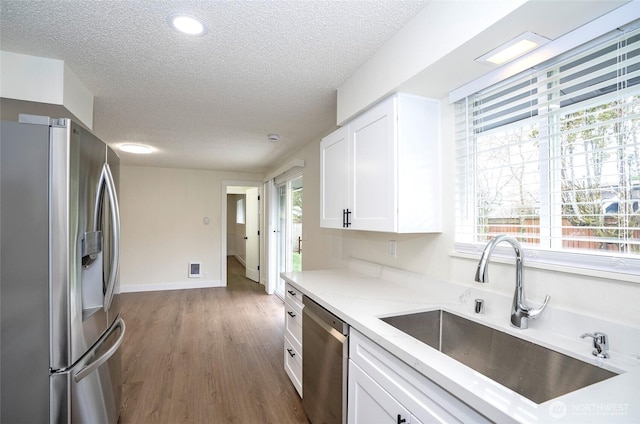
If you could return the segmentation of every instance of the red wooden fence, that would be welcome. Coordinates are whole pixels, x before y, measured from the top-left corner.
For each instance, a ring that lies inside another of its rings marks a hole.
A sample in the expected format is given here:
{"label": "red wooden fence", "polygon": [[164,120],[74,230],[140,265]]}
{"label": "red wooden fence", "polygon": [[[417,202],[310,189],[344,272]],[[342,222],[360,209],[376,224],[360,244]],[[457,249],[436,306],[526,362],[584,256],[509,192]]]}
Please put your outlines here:
{"label": "red wooden fence", "polygon": [[[604,227],[600,228],[600,234],[590,227],[573,226],[568,220],[563,219],[563,248],[571,249],[606,250],[619,252],[624,249],[626,244],[631,244],[633,251],[640,252],[640,228],[632,228],[629,232],[627,240],[619,239],[615,228],[618,224],[616,218],[605,218]],[[486,234],[509,234],[517,238],[520,242],[535,245],[539,244],[540,229],[539,224],[539,218],[527,218],[523,219],[513,218],[490,218],[487,223]],[[611,233],[603,236],[602,231]],[[486,236],[487,241],[492,236]]]}

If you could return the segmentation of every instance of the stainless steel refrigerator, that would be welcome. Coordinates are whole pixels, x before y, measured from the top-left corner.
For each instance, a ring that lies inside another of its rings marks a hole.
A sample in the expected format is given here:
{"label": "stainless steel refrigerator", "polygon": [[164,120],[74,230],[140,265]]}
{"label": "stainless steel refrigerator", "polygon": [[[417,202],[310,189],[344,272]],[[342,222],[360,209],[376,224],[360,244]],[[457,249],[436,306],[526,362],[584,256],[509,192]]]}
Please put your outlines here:
{"label": "stainless steel refrigerator", "polygon": [[88,131],[68,119],[54,119],[30,115],[20,115],[19,122],[2,121],[0,125],[0,385],[0,423],[114,423],[118,421],[121,398],[121,349],[126,327],[119,315],[120,305],[118,284],[120,225],[118,205],[119,159],[115,152]]}

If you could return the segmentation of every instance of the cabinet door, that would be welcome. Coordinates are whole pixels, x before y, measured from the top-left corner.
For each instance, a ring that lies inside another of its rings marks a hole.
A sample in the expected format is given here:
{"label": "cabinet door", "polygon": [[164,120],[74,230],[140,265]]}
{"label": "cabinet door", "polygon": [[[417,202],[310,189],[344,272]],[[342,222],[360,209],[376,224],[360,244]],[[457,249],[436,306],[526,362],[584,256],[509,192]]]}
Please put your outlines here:
{"label": "cabinet door", "polygon": [[343,210],[348,208],[347,202],[348,176],[348,135],[347,128],[343,127],[335,131],[326,137],[321,141],[321,170],[320,175],[321,209],[320,226],[326,228],[343,228]]}
{"label": "cabinet door", "polygon": [[[485,423],[490,422],[477,412],[436,384],[413,369],[372,341],[364,336],[352,327],[350,331],[350,344],[349,349],[350,361],[381,388],[389,396],[395,400],[411,413],[411,417],[407,418],[407,422],[412,422],[435,423],[447,424],[456,423]],[[349,374],[350,381],[353,374]]]}
{"label": "cabinet door", "polygon": [[391,424],[403,423],[407,424],[411,423],[412,417],[407,409],[405,408],[350,359],[349,363],[348,424],[386,423]]}
{"label": "cabinet door", "polygon": [[397,146],[395,134],[396,125],[395,98],[389,98],[357,118],[349,125],[350,149],[350,163],[351,175],[349,195],[352,208],[351,220],[353,229],[391,232],[395,231],[397,204],[396,188],[397,180],[396,160]]}
{"label": "cabinet door", "polygon": [[302,398],[302,357],[300,352],[293,342],[289,338],[288,336],[284,336],[284,365],[285,371],[298,393]]}

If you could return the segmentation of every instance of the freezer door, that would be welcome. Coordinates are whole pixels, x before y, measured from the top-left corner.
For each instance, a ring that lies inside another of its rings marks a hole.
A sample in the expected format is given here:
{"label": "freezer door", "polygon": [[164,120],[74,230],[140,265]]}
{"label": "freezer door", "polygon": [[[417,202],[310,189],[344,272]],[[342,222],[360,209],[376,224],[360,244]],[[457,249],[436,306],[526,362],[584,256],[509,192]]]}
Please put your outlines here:
{"label": "freezer door", "polygon": [[52,374],[50,378],[51,390],[51,423],[61,424],[74,423],[96,423],[113,424],[117,423],[119,417],[121,400],[121,353],[120,348],[125,335],[125,325],[123,320],[118,319],[110,329],[92,349],[72,368],[63,372]]}

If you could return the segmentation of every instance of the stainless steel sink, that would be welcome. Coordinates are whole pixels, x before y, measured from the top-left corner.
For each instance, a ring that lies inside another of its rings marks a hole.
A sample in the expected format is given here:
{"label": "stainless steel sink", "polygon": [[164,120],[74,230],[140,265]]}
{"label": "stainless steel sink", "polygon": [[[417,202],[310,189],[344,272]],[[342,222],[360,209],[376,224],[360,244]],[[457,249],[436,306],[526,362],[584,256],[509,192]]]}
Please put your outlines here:
{"label": "stainless steel sink", "polygon": [[475,322],[441,310],[381,318],[387,323],[529,399],[537,403],[543,402],[610,378],[617,374],[527,341],[521,339]]}

